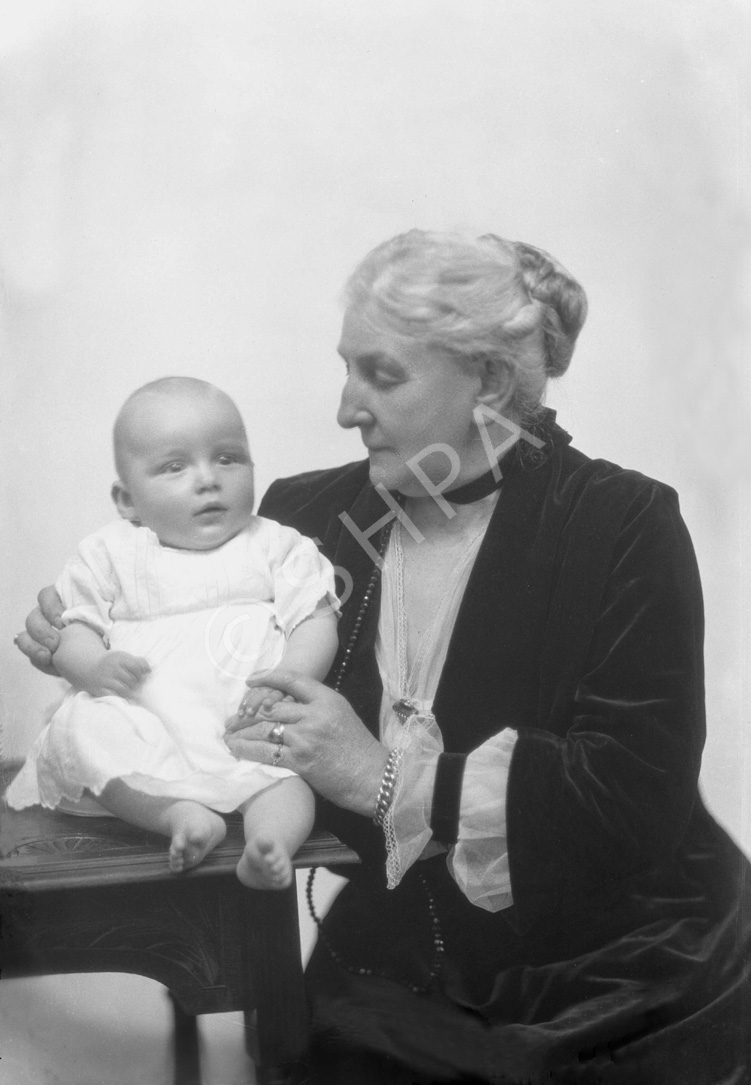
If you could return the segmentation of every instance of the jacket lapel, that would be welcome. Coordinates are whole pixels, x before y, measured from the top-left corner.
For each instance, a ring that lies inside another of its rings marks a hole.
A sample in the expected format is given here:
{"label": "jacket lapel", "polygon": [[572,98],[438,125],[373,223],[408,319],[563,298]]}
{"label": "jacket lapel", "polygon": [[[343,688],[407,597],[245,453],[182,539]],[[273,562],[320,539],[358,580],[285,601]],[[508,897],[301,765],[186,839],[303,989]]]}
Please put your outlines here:
{"label": "jacket lapel", "polygon": [[470,576],[457,617],[434,703],[434,711],[442,732],[446,751],[469,751],[506,726],[537,725],[539,666],[559,533],[556,521],[565,515],[563,509],[547,501],[559,458],[549,453],[540,463],[518,448],[504,471],[504,480],[499,499]]}
{"label": "jacket lapel", "polygon": [[[566,503],[552,500],[561,464],[554,448],[571,440],[563,430],[547,424],[541,434],[549,447],[537,456],[518,446],[504,465],[504,480],[499,499],[473,568],[458,613],[433,708],[448,752],[469,751],[506,726],[538,726],[540,669],[561,524],[566,515]],[[372,554],[357,540],[357,529],[365,535],[390,509],[368,482],[348,510],[354,531],[339,518],[333,560],[349,594],[339,626],[340,651],[331,674],[338,671],[347,648],[351,648],[341,689],[367,727],[377,736],[382,688],[375,657],[381,585],[379,577],[364,614],[361,607],[374,568]],[[350,639],[358,619],[361,624],[353,646]],[[377,550],[379,534],[367,536]]]}

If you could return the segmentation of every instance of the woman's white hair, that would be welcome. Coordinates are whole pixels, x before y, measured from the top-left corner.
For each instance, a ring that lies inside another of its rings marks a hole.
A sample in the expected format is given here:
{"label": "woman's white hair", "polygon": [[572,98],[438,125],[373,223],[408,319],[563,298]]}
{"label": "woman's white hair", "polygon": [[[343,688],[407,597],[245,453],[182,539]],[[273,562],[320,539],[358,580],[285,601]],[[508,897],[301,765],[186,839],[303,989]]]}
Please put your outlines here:
{"label": "woman's white hair", "polygon": [[514,386],[513,404],[522,419],[531,421],[539,411],[547,380],[566,371],[587,312],[586,294],[576,280],[549,254],[528,244],[508,241],[489,233],[477,238],[456,233],[430,232],[414,229],[378,245],[358,264],[345,289],[346,303],[368,305],[385,328],[430,345],[439,346],[466,362],[476,364],[490,360],[501,361],[511,369]]}

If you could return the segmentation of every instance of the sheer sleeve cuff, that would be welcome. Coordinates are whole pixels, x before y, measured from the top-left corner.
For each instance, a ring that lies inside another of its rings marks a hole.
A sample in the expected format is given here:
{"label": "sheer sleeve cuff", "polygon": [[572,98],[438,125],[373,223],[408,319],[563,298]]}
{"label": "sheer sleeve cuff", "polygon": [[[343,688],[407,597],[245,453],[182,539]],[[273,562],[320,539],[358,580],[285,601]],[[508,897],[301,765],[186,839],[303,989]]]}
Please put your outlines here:
{"label": "sheer sleeve cuff", "polygon": [[437,762],[443,749],[442,738],[434,717],[429,713],[418,713],[409,717],[399,730],[394,747],[404,750],[399,765],[393,800],[383,824],[387,849],[387,879],[389,888],[394,888],[412,864],[421,856],[432,837],[430,820]]}
{"label": "sheer sleeve cuff", "polygon": [[[454,758],[443,754],[442,738],[434,717],[428,713],[419,713],[410,717],[400,729],[393,748],[402,749],[392,803],[383,824],[387,847],[387,879],[389,888],[394,888],[412,864],[419,859],[434,839],[431,823],[455,822],[453,807],[458,799],[458,840],[447,856],[449,870],[467,899],[478,907],[495,912],[513,904],[509,870],[506,836],[506,789],[511,758],[518,734],[508,727],[466,757]],[[440,758],[443,783],[438,778]]]}
{"label": "sheer sleeve cuff", "polygon": [[510,906],[513,902],[509,870],[506,834],[506,791],[511,758],[517,737],[517,731],[507,728],[494,736],[468,756],[465,767],[461,797],[458,841],[448,856],[449,868],[456,882],[470,902],[483,909],[494,912]]}

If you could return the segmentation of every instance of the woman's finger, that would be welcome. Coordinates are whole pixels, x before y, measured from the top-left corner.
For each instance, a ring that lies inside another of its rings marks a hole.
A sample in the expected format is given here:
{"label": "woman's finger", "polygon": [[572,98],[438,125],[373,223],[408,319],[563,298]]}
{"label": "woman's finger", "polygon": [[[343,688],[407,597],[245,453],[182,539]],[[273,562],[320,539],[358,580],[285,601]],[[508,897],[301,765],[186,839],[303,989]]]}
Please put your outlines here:
{"label": "woman's finger", "polygon": [[246,718],[251,717],[256,715],[263,704],[267,696],[274,694],[278,696],[277,691],[272,691],[265,687],[263,687],[253,690],[248,690],[244,695],[240,703],[238,710],[237,715]]}
{"label": "woman's finger", "polygon": [[225,743],[236,758],[243,760],[249,760],[264,763],[270,762],[273,756],[272,744],[248,739],[239,734],[227,734],[225,738]]}
{"label": "woman's finger", "polygon": [[262,764],[275,764],[287,768],[294,768],[290,748],[286,743],[280,744],[276,742],[251,740],[243,737],[242,733],[227,734],[225,741],[231,753],[239,760],[246,760],[255,761]]}
{"label": "woman's finger", "polygon": [[257,742],[269,740],[270,731],[276,722],[286,722],[266,719],[262,717],[250,719],[236,715],[225,722],[225,729],[227,733],[240,733],[245,740]]}
{"label": "woman's finger", "polygon": [[59,631],[51,625],[39,607],[29,613],[25,621],[26,631],[30,639],[46,649],[51,653],[59,647]]}
{"label": "woman's finger", "polygon": [[322,690],[327,688],[323,684],[312,678],[281,669],[276,669],[262,674],[250,676],[245,683],[251,688],[258,686],[269,686],[276,689],[302,703],[309,703]]}
{"label": "woman's finger", "polygon": [[44,619],[50,624],[58,629],[63,627],[61,617],[65,608],[61,599],[57,591],[54,586],[47,586],[40,591],[38,595],[38,600],[39,608]]}
{"label": "woman's finger", "polygon": [[242,712],[242,705],[236,714],[225,725],[226,730],[233,732],[244,728],[253,729],[252,738],[261,739],[265,738],[271,726],[276,723],[295,725],[302,720],[302,706],[294,701],[280,701],[269,706],[260,708],[252,715]]}
{"label": "woman's finger", "polygon": [[259,713],[259,719],[273,722],[273,723],[294,724],[299,723],[302,717],[301,710],[302,706],[294,700],[283,700],[268,706],[264,706]]}
{"label": "woman's finger", "polygon": [[26,632],[21,632],[14,637],[14,643],[36,668],[46,674],[53,676],[59,676],[52,662],[52,653]]}

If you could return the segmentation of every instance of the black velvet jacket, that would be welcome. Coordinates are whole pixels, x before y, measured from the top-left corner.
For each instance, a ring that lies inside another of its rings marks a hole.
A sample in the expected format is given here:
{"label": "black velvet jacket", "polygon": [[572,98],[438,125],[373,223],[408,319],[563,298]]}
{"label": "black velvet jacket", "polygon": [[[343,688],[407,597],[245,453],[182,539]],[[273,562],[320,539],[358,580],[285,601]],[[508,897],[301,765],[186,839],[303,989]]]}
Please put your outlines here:
{"label": "black velvet jacket", "polygon": [[[435,893],[447,945],[442,992],[495,1027],[535,1028],[534,1065],[541,1073],[565,1052],[611,1052],[647,1043],[649,1057],[672,1028],[671,1052],[694,1050],[674,1030],[691,1017],[693,1043],[710,1017],[714,1038],[706,1066],[717,1067],[715,1042],[732,1051],[730,1074],[738,1067],[743,1038],[736,1013],[750,952],[739,888],[749,866],[700,803],[697,784],[704,733],[701,590],[694,553],[672,489],[634,472],[580,454],[549,415],[538,432],[546,446],[540,453],[521,442],[503,464],[504,484],[460,607],[433,708],[448,752],[467,753],[506,726],[519,730],[509,775],[506,808],[513,909],[492,915],[470,905],[451,881],[442,857],[417,864]],[[431,946],[424,938],[424,905],[412,871],[394,893],[384,891],[382,833],[364,818],[321,803],[321,820],[361,854],[363,867],[328,918],[330,936],[345,958],[399,981],[426,976]],[[373,544],[372,528],[390,511],[370,484],[366,462],[275,482],[259,511],[315,538],[352,588],[340,626],[340,642],[346,645],[373,567],[372,556],[339,517],[346,512]],[[377,732],[381,688],[374,656],[378,594],[368,609],[342,689],[367,726]],[[650,1081],[726,1081],[725,1077],[663,1077],[649,1063]],[[402,1055],[399,1040],[378,1033],[370,1045]],[[476,1071],[476,1036],[455,1059]],[[434,1049],[452,1030],[432,1036],[427,1017],[418,1028]],[[338,1006],[348,1020],[360,996],[350,989]],[[433,798],[438,813],[458,798],[445,790]],[[485,1051],[483,1064],[509,1072],[497,1053]],[[329,977],[320,992],[335,1004],[337,983]],[[360,1038],[369,1031],[360,1019],[350,1024]],[[463,1045],[455,1040],[442,1065]]]}

